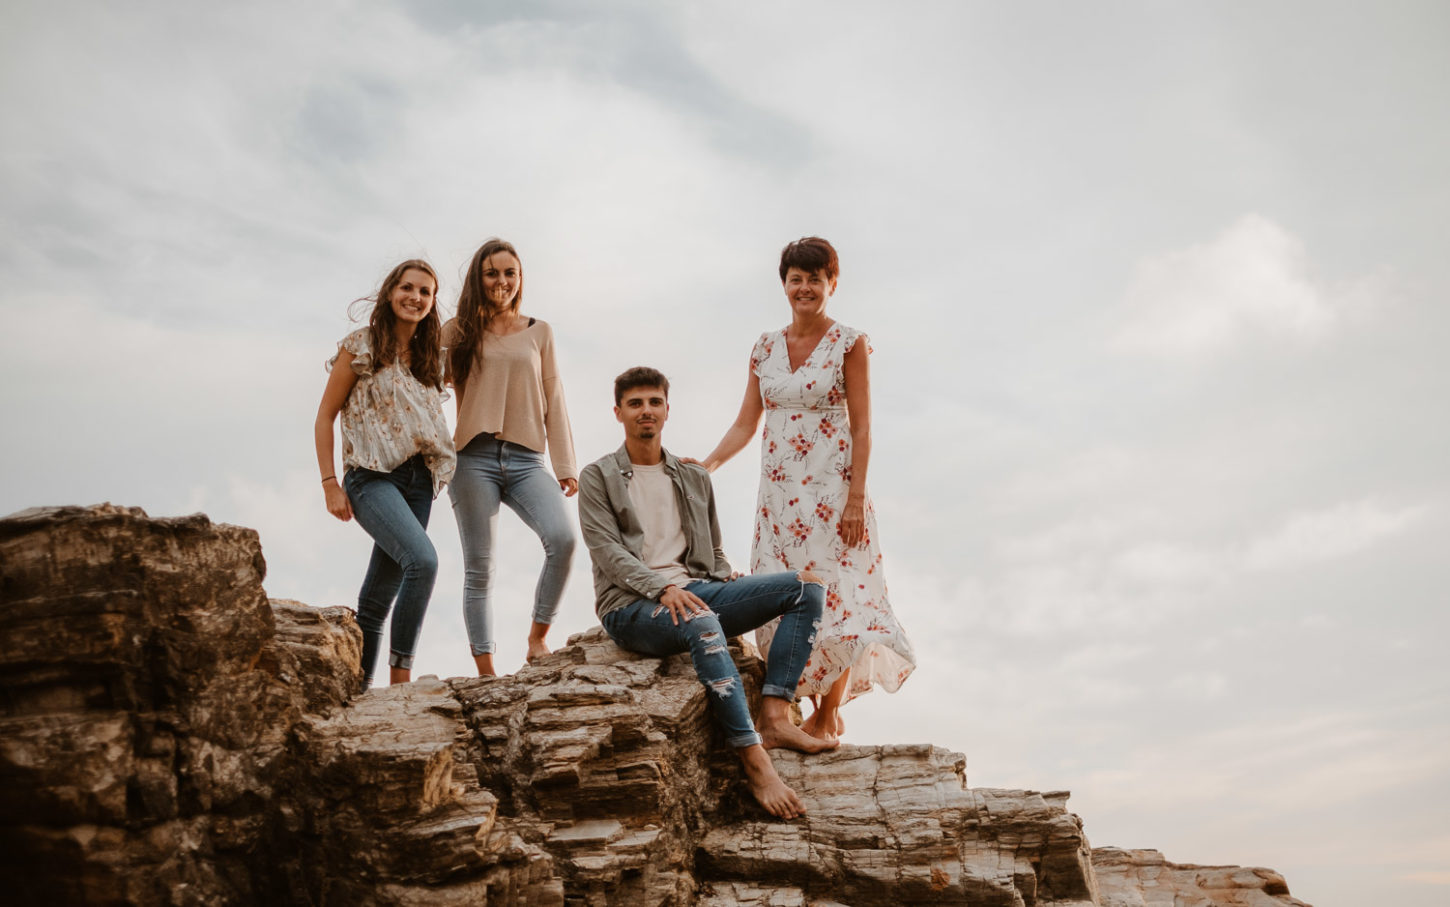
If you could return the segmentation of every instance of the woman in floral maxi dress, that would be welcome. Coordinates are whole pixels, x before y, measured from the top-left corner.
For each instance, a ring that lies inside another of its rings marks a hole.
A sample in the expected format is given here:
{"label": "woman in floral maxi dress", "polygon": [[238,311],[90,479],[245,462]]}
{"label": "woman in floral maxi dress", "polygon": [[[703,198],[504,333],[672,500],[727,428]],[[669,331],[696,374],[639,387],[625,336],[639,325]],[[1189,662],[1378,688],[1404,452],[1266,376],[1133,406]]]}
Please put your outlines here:
{"label": "woman in floral maxi dress", "polygon": [[[870,448],[869,339],[861,332],[831,320],[824,311],[836,287],[839,267],[835,250],[824,240],[809,236],[784,248],[779,271],[794,318],[788,327],[761,335],[752,352],[746,393],[738,418],[703,464],[712,471],[746,446],[764,415],[760,483],[752,555],[752,573],[813,570],[827,579],[826,610],[813,652],[800,681],[799,693],[819,698],[816,709],[803,726],[812,735],[830,740],[843,732],[838,707],[877,684],[893,693],[916,666],[912,648],[889,604],[873,509],[865,487]],[[773,622],[757,631],[758,645],[766,651],[775,628]]]}

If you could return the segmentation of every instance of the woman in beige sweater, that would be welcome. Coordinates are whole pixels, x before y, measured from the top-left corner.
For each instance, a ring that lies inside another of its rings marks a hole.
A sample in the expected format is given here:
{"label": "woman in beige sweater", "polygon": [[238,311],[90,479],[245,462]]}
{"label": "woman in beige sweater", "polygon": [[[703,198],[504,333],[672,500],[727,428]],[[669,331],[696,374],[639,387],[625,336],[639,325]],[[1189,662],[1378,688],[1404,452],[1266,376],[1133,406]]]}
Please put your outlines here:
{"label": "woman in beige sweater", "polygon": [[[545,638],[562,596],[576,539],[563,500],[577,492],[577,471],[562,384],[556,365],[552,330],[544,321],[521,314],[523,274],[518,255],[511,243],[491,238],[474,254],[460,295],[458,315],[444,326],[449,382],[454,385],[458,419],[454,440],[458,455],[457,472],[449,489],[460,534],[465,563],[464,614],[471,650],[480,675],[496,675],[490,597],[494,567],[493,552],[500,504],[506,504],[541,538],[546,558],[536,587],[527,652],[528,661],[549,653]],[[552,462],[552,475],[544,461],[546,446]]]}

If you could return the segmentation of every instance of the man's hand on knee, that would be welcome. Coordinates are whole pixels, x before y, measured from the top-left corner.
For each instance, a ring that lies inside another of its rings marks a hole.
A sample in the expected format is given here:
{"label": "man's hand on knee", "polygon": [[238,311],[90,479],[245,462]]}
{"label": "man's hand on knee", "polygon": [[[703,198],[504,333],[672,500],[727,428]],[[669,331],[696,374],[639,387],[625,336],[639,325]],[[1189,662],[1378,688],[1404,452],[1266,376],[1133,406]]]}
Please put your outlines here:
{"label": "man's hand on knee", "polygon": [[697,615],[712,614],[711,610],[705,602],[694,594],[675,585],[669,585],[660,598],[660,602],[669,612],[673,623],[677,626],[682,618],[687,622]]}

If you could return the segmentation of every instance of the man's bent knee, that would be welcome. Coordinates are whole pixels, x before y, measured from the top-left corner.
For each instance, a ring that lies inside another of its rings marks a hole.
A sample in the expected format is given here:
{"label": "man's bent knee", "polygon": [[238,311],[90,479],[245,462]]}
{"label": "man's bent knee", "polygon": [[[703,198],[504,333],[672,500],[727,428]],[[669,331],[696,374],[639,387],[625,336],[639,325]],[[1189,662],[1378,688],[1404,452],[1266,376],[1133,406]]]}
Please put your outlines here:
{"label": "man's bent knee", "polygon": [[796,575],[801,584],[800,592],[795,601],[793,607],[803,609],[808,616],[818,620],[824,610],[826,593],[826,586],[824,581],[810,570],[802,570]]}
{"label": "man's bent knee", "polygon": [[726,638],[717,615],[708,613],[694,615],[685,625],[687,635],[696,638],[705,643],[723,642]]}

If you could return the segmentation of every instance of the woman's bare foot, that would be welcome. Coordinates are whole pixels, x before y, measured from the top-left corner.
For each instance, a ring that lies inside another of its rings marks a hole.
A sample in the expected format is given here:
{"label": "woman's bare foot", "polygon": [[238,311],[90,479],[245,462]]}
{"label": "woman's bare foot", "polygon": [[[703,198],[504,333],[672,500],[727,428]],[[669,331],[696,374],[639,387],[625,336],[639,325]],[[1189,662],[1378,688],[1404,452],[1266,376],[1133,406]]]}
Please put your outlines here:
{"label": "woman's bare foot", "polygon": [[822,737],[811,734],[787,721],[782,724],[767,724],[763,720],[758,730],[762,737],[763,745],[766,749],[783,748],[790,749],[809,754],[815,754],[839,747],[839,740],[834,737]]}
{"label": "woman's bare foot", "polygon": [[804,720],[800,726],[800,730],[812,737],[823,740],[838,738],[838,734],[828,734],[821,730],[820,714],[820,710],[816,709],[811,715]]}
{"label": "woman's bare foot", "polygon": [[845,725],[839,710],[829,710],[822,708],[817,708],[809,717],[802,722],[801,729],[811,735],[824,739],[839,738],[844,735]]}
{"label": "woman's bare foot", "polygon": [[845,731],[845,722],[842,722],[840,710],[835,716],[831,732],[822,729],[821,710],[815,709],[809,718],[800,723],[800,729],[819,740],[836,740],[840,742],[841,736]]}
{"label": "woman's bare foot", "polygon": [[817,753],[838,747],[839,741],[833,737],[824,737],[810,733],[803,726],[798,727],[790,721],[789,704],[785,699],[766,695],[763,699],[761,717],[757,727],[766,749],[787,748],[806,753]]}
{"label": "woman's bare foot", "polygon": [[475,654],[473,657],[480,677],[481,676],[496,676],[497,672],[494,666],[492,653],[486,653],[484,654]]}
{"label": "woman's bare foot", "polygon": [[550,650],[544,640],[551,625],[533,622],[529,633],[526,658],[526,662],[531,664],[537,660],[550,654]]}
{"label": "woman's bare foot", "polygon": [[819,698],[811,697],[816,707],[811,716],[802,723],[802,728],[814,736],[839,739],[845,733],[845,726],[840,714],[840,707],[845,699],[850,680],[850,671],[839,676],[832,684],[827,693]]}
{"label": "woman's bare foot", "polygon": [[754,745],[737,750],[742,762],[747,782],[754,797],[767,812],[781,819],[793,819],[805,815],[805,807],[795,792],[784,783],[776,771],[769,755],[762,746]]}

